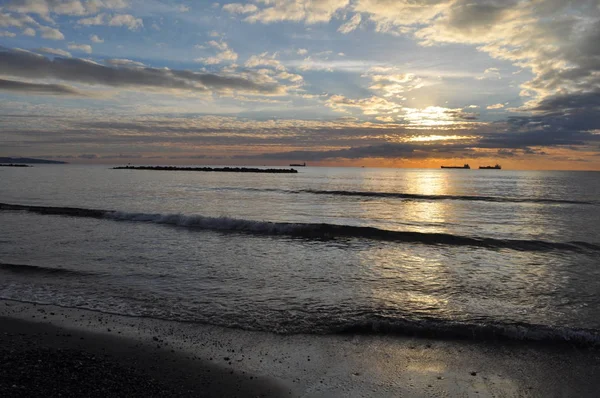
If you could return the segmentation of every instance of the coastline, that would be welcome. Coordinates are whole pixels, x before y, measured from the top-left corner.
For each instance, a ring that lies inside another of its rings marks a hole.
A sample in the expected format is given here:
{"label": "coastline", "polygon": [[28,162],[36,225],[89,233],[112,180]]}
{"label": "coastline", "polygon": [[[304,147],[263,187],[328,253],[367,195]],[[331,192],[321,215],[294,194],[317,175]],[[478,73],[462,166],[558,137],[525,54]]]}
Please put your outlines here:
{"label": "coastline", "polygon": [[[120,370],[111,372],[117,384],[133,380],[146,386],[141,396],[164,396],[166,390],[170,396],[260,396],[267,397],[290,396],[314,397],[405,396],[415,397],[426,396],[562,396],[593,397],[600,389],[600,350],[579,348],[567,344],[556,346],[517,342],[480,342],[445,340],[379,335],[278,335],[195,324],[105,314],[93,311],[5,300],[0,300],[0,350],[4,353],[3,366],[12,358],[47,360],[75,354],[75,363],[86,363],[86,358],[101,358],[101,365],[92,361],[92,365]],[[3,396],[22,396],[21,385],[16,384],[7,372],[0,380],[0,390]],[[30,363],[23,362],[26,372],[35,374]]]}

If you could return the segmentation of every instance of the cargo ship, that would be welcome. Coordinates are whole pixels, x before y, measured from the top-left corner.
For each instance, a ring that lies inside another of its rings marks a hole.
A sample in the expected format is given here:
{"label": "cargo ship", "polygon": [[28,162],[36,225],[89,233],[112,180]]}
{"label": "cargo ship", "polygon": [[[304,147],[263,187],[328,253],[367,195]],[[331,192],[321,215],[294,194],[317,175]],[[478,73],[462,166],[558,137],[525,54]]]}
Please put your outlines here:
{"label": "cargo ship", "polygon": [[501,168],[502,167],[498,164],[494,165],[496,166],[479,166],[479,169],[493,169],[500,170]]}
{"label": "cargo ship", "polygon": [[469,164],[465,164],[462,166],[441,166],[442,169],[470,169],[470,168]]}

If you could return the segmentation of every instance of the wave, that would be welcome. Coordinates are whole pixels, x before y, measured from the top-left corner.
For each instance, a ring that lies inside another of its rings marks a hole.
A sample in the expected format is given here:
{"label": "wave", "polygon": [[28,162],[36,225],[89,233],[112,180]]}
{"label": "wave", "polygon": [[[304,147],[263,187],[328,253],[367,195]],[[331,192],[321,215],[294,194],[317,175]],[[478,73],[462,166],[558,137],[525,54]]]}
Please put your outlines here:
{"label": "wave", "polygon": [[592,205],[596,204],[595,202],[544,198],[528,198],[508,197],[486,196],[458,195],[431,195],[384,192],[362,191],[329,190],[303,190],[295,192],[302,192],[320,195],[349,196],[364,197],[387,198],[393,198],[409,200],[427,200],[431,201],[440,200],[477,201],[507,203],[529,203],[552,204],[571,204]]}
{"label": "wave", "polygon": [[32,265],[20,264],[0,263],[0,270],[5,270],[13,273],[26,274],[37,274],[60,275],[71,275],[76,276],[89,275],[88,273],[81,271],[72,270],[60,268],[56,268],[39,266]]}
{"label": "wave", "polygon": [[143,310],[129,311],[112,304],[102,308],[87,304],[58,303],[53,300],[25,299],[21,296],[17,298],[11,295],[1,295],[0,299],[33,304],[53,305],[65,308],[74,308],[115,315],[136,318],[144,318],[175,322],[194,323],[250,331],[257,331],[285,335],[303,334],[308,335],[362,335],[405,336],[444,340],[465,340],[487,342],[507,341],[526,342],[535,342],[543,344],[568,344],[574,346],[600,348],[600,331],[596,329],[554,326],[521,322],[457,322],[439,319],[368,318],[336,322],[334,314],[320,314],[319,319],[296,319],[291,323],[288,318],[282,322],[271,316],[264,322],[257,322],[254,316],[251,320],[231,319],[221,316],[202,317],[198,312],[193,318],[182,314],[165,313]]}
{"label": "wave", "polygon": [[0,203],[0,210],[12,210],[27,211],[47,215],[59,215],[108,219],[118,221],[145,222],[208,230],[230,232],[238,232],[261,235],[275,235],[315,239],[360,238],[364,239],[433,245],[468,246],[526,251],[545,251],[556,250],[579,251],[587,250],[600,251],[600,246],[592,243],[575,241],[567,243],[537,240],[505,239],[456,235],[445,233],[435,233],[408,231],[395,231],[363,226],[342,225],[322,223],[302,223],[276,222],[249,220],[226,217],[211,217],[196,215],[149,213],[137,213],[107,210],[60,207],[17,205]]}
{"label": "wave", "polygon": [[302,190],[290,190],[274,188],[230,187],[206,188],[217,191],[238,191],[261,192],[269,192],[289,194],[302,194],[304,193],[318,195],[376,198],[387,198],[409,200],[435,201],[440,200],[463,201],[476,201],[502,203],[565,204],[590,205],[599,205],[598,201],[586,201],[563,199],[541,198],[517,197],[486,196],[466,195],[435,195],[389,192],[365,191],[327,190],[304,189]]}
{"label": "wave", "polygon": [[25,205],[20,205],[0,203],[0,210],[26,211],[46,215],[55,215],[74,216],[81,217],[102,218],[111,211],[104,210],[90,209],[66,207],[35,206]]}
{"label": "wave", "polygon": [[443,339],[463,339],[485,341],[510,340],[521,341],[534,341],[553,344],[560,343],[569,343],[580,346],[600,346],[600,331],[593,329],[562,327],[522,323],[461,323],[438,320],[374,320],[356,323],[329,330],[323,330],[322,333],[345,334],[394,334]]}
{"label": "wave", "polygon": [[483,196],[469,195],[434,195],[403,193],[394,192],[360,191],[332,190],[318,190],[312,189],[294,190],[274,188],[234,187],[207,187],[201,189],[213,191],[236,191],[277,193],[288,194],[308,194],[338,196],[376,198],[386,198],[407,200],[438,201],[436,200],[465,201],[474,201],[504,203],[560,204],[593,205],[600,205],[599,201],[586,201],[563,199],[519,197]]}

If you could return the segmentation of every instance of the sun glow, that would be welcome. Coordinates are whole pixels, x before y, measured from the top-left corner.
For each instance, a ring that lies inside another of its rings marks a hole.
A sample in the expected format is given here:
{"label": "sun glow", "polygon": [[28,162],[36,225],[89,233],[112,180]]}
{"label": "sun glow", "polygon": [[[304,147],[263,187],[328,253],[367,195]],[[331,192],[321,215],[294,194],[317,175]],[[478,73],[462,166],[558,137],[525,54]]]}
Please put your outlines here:
{"label": "sun glow", "polygon": [[452,125],[458,123],[464,123],[469,120],[474,120],[474,114],[466,113],[461,109],[454,109],[435,106],[429,106],[423,109],[411,108],[404,108],[405,114],[405,119],[415,126],[443,126]]}
{"label": "sun glow", "polygon": [[472,136],[450,135],[419,135],[415,136],[411,136],[406,139],[407,142],[425,142],[442,141],[465,140],[469,140],[479,138],[478,136]]}

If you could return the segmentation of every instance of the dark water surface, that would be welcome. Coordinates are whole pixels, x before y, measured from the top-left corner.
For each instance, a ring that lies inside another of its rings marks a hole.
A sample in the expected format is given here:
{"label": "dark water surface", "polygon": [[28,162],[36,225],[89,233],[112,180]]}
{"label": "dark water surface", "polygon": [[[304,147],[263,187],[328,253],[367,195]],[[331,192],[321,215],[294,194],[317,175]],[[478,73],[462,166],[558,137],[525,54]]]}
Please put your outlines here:
{"label": "dark water surface", "polygon": [[489,170],[404,170],[396,169],[302,168],[292,175],[113,170],[107,167],[65,165],[0,170],[0,203],[20,206],[0,205],[0,297],[91,309],[127,315],[155,317],[282,333],[392,332],[491,338],[569,339],[591,344],[600,342],[600,172],[521,172]]}

